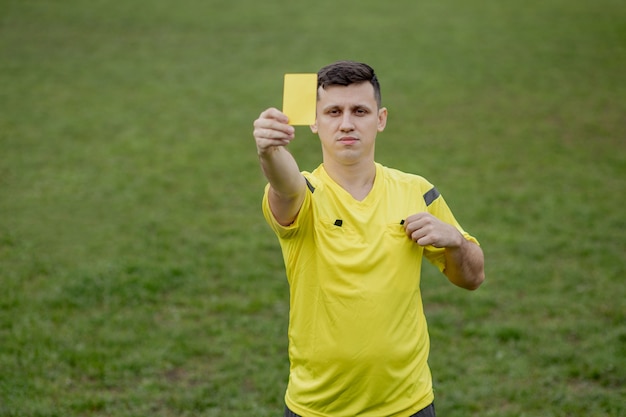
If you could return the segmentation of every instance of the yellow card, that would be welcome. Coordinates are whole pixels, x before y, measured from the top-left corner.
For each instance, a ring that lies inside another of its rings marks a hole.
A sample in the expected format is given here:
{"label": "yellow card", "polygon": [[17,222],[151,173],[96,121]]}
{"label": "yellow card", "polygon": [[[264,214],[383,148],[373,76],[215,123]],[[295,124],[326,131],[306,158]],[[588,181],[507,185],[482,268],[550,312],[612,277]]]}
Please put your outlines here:
{"label": "yellow card", "polygon": [[283,104],[283,111],[289,118],[289,125],[310,125],[315,123],[316,115],[317,85],[317,74],[313,73],[302,73],[300,74],[285,74],[284,79]]}

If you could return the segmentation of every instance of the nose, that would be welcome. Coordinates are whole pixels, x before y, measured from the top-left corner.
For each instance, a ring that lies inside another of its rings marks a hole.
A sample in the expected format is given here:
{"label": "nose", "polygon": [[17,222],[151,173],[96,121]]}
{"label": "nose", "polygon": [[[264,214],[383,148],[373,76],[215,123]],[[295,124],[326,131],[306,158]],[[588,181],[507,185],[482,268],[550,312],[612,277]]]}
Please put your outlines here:
{"label": "nose", "polygon": [[341,131],[350,131],[354,130],[354,124],[352,120],[352,114],[349,112],[347,112],[343,114],[340,127]]}

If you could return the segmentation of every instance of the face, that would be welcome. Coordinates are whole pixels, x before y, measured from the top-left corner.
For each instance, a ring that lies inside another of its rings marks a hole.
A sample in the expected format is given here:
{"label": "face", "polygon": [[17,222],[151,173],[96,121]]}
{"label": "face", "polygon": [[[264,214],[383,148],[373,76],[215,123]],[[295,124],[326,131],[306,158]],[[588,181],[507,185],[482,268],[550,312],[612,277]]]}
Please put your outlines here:
{"label": "face", "polygon": [[316,123],[310,127],[313,132],[319,135],[325,163],[332,161],[344,164],[349,164],[365,160],[373,160],[376,135],[384,130],[387,118],[387,109],[378,107],[375,99],[373,86],[368,82],[344,86],[330,86],[325,89],[319,88],[317,106]]}

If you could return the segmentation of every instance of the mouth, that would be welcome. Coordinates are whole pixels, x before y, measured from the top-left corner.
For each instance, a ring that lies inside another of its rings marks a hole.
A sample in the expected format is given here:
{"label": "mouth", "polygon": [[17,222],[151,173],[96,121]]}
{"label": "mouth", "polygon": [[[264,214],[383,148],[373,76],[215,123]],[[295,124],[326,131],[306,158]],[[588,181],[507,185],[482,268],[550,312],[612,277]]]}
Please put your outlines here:
{"label": "mouth", "polygon": [[351,145],[359,141],[357,138],[349,136],[347,136],[339,138],[338,142],[339,142],[345,145]]}

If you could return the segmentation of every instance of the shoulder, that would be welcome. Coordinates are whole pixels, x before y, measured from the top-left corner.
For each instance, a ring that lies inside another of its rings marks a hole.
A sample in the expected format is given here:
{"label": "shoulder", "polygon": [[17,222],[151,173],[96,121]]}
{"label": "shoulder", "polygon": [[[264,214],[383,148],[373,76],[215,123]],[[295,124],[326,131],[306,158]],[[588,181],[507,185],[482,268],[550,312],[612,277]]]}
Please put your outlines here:
{"label": "shoulder", "polygon": [[384,179],[386,189],[395,195],[400,195],[405,194],[417,196],[418,194],[423,199],[426,206],[427,207],[440,197],[440,193],[432,183],[422,176],[379,165],[381,174]]}
{"label": "shoulder", "polygon": [[377,163],[378,170],[382,175],[386,183],[397,184],[403,186],[407,186],[413,189],[417,187],[422,190],[426,191],[434,187],[432,183],[431,183],[424,177],[419,175],[402,171],[398,169],[387,167]]}
{"label": "shoulder", "polygon": [[307,183],[307,185],[310,191],[313,192],[318,189],[324,188],[326,184],[330,181],[329,178],[324,169],[323,164],[321,164],[311,172],[307,171],[302,171],[301,173],[304,177]]}

